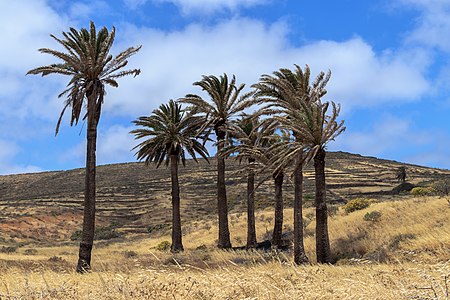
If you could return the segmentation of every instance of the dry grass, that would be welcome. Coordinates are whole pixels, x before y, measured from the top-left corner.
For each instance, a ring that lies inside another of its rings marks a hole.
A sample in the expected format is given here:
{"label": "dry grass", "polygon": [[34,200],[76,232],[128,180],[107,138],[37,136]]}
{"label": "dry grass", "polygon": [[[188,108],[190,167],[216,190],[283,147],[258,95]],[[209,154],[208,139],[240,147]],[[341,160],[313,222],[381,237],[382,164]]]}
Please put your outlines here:
{"label": "dry grass", "polygon": [[[185,225],[186,234],[184,238],[186,253],[174,255],[154,250],[159,242],[171,239],[166,235],[151,239],[135,239],[97,246],[94,250],[93,264],[94,272],[86,275],[79,275],[73,272],[77,250],[75,245],[41,248],[23,247],[10,254],[0,253],[0,299],[444,299],[449,300],[450,269],[450,207],[445,199],[430,197],[372,204],[369,208],[346,215],[340,210],[329,221],[332,248],[336,256],[341,258],[335,266],[321,265],[294,266],[290,253],[267,253],[252,251],[218,251],[214,249],[217,230],[213,221],[196,221]],[[245,214],[232,214],[230,221],[233,243],[239,245],[245,242]],[[257,220],[259,240],[268,231],[272,230],[273,222],[271,209],[258,212]],[[308,207],[303,214],[309,223],[305,232],[314,232],[313,209]],[[314,236],[307,235],[305,242],[308,256],[314,262]],[[381,218],[377,222],[363,221],[364,214],[372,211],[381,211]],[[292,210],[287,209],[285,224],[292,224]],[[26,255],[27,249],[36,249],[34,255]],[[203,249],[195,249],[204,244]]]}

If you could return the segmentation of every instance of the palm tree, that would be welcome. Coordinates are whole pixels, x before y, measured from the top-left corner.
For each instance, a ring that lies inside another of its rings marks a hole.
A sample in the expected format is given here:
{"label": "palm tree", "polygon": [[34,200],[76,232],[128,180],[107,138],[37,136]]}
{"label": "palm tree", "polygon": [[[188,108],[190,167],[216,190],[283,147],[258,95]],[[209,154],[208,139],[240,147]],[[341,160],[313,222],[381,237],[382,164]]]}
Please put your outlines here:
{"label": "palm tree", "polygon": [[316,220],[316,252],[317,262],[322,263],[332,263],[331,259],[330,246],[328,232],[328,216],[326,198],[325,158],[326,156],[326,146],[328,142],[333,140],[345,130],[344,119],[339,122],[336,121],[340,111],[340,106],[331,101],[332,111],[330,115],[327,114],[330,106],[330,102],[322,103],[320,99],[320,92],[313,92],[310,99],[305,98],[302,102],[302,110],[298,113],[292,114],[285,124],[295,132],[302,142],[301,144],[291,146],[292,148],[308,146],[308,156],[304,159],[307,161],[314,159],[316,193],[315,194]]}
{"label": "palm tree", "polygon": [[190,94],[179,100],[182,102],[190,105],[191,110],[204,116],[206,120],[199,132],[206,130],[208,134],[214,129],[217,140],[216,144],[217,148],[217,167],[218,171],[217,180],[217,190],[218,212],[219,226],[218,247],[222,249],[231,248],[230,236],[228,222],[228,208],[225,181],[225,157],[221,154],[224,147],[228,140],[227,131],[233,118],[239,113],[253,104],[251,97],[253,93],[251,92],[240,95],[245,86],[244,84],[237,86],[234,74],[230,83],[226,74],[218,78],[212,75],[208,76],[203,76],[202,80],[194,83],[193,85],[198,86],[209,95],[210,101],[205,100],[198,95]]}
{"label": "palm tree", "polygon": [[181,105],[170,100],[168,104],[164,104],[160,105],[159,109],[154,110],[152,115],[148,117],[141,117],[132,122],[136,125],[143,127],[130,132],[135,135],[135,139],[146,139],[132,149],[138,149],[136,155],[139,160],[145,159],[146,164],[154,162],[158,168],[165,159],[166,166],[171,166],[172,204],[172,237],[171,252],[179,252],[184,250],[182,243],[181,218],[180,211],[180,190],[178,178],[178,167],[180,159],[184,167],[185,163],[186,151],[197,163],[196,154],[197,153],[207,160],[208,152],[204,145],[197,141],[197,133],[203,122],[203,118],[186,113],[181,109]]}
{"label": "palm tree", "polygon": [[259,122],[258,118],[254,118],[250,115],[243,114],[241,118],[231,123],[229,131],[231,136],[235,142],[223,149],[223,155],[226,156],[236,152],[236,157],[241,163],[243,158],[249,162],[246,169],[247,173],[247,238],[246,249],[255,248],[257,245],[255,215],[255,174],[256,160],[259,154],[257,150],[260,132],[258,130]]}
{"label": "palm tree", "polygon": [[62,34],[64,38],[60,39],[53,35],[50,36],[65,48],[66,52],[62,52],[46,48],[39,49],[40,52],[52,55],[63,62],[40,67],[31,70],[26,74],[40,74],[44,76],[51,74],[57,74],[66,75],[71,77],[66,89],[58,97],[67,97],[56,127],[56,135],[58,132],[62,117],[67,108],[71,106],[71,126],[78,123],[82,110],[86,106],[86,113],[82,116],[82,120],[87,120],[87,149],[83,227],[77,266],[77,272],[85,272],[91,269],[91,253],[93,245],[95,224],[96,164],[96,150],[97,128],[100,119],[101,109],[105,94],[105,84],[114,87],[118,87],[117,79],[129,75],[138,76],[140,69],[126,70],[119,71],[128,64],[128,58],[140,50],[141,46],[128,48],[114,58],[109,52],[114,42],[115,32],[114,26],[110,32],[104,27],[97,33],[94,23],[90,22],[90,31],[84,28],[79,31],[73,28]]}
{"label": "palm tree", "polygon": [[[303,99],[309,99],[311,94],[316,91],[322,95],[326,94],[325,87],[329,79],[330,74],[320,73],[312,84],[310,84],[310,68],[306,65],[304,72],[299,66],[295,65],[294,71],[288,69],[282,68],[270,75],[262,75],[259,83],[252,85],[257,90],[255,95],[260,103],[267,104],[259,110],[258,114],[269,116],[267,122],[276,123],[287,130],[292,130],[284,124],[293,114],[301,112]],[[304,147],[298,147],[294,149],[289,144],[285,144],[286,151],[289,150],[289,156],[284,154],[285,151],[279,151],[278,158],[273,160],[275,165],[284,166],[291,164],[295,164],[294,173],[294,259],[297,264],[306,263],[308,259],[304,250],[303,233],[302,202],[303,165],[305,161],[305,151]],[[294,138],[298,145],[302,144],[301,137],[298,136],[297,132],[293,131]]]}
{"label": "palm tree", "polygon": [[[283,195],[283,185],[285,173],[285,168],[278,166],[272,166],[272,177],[274,181],[275,192],[274,195],[275,204],[274,215],[274,227],[272,237],[272,245],[276,247],[281,246],[282,242],[283,212],[284,208]],[[270,161],[277,157],[278,155],[277,151],[286,144],[289,144],[290,140],[290,136],[286,132],[282,132],[282,136],[275,133],[272,133],[265,151],[266,165],[269,166],[271,165]],[[268,130],[269,133],[274,131],[272,130]]]}
{"label": "palm tree", "polygon": [[406,168],[405,166],[402,166],[398,168],[396,172],[396,176],[397,180],[401,183],[405,183],[407,175]]}

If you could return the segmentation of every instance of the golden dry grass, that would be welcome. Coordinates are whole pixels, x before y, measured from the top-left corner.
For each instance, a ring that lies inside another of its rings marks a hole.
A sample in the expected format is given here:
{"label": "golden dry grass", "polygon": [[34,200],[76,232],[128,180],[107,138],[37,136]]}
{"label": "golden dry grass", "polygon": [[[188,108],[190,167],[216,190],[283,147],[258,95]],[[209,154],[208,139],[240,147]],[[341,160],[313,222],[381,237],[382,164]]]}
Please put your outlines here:
{"label": "golden dry grass", "polygon": [[[16,253],[0,254],[0,299],[444,299],[449,300],[450,271],[450,208],[446,200],[435,197],[429,197],[371,204],[369,208],[346,215],[340,210],[329,221],[331,243],[334,253],[341,258],[335,266],[314,264],[314,240],[314,236],[308,235],[305,240],[306,251],[313,264],[305,266],[294,266],[291,255],[250,251],[217,251],[214,247],[217,232],[214,222],[200,221],[184,224],[187,233],[184,237],[185,253],[175,255],[154,250],[157,244],[164,240],[170,240],[167,235],[151,239],[135,239],[98,246],[94,250],[93,265],[94,271],[86,275],[79,275],[73,272],[77,250],[75,245],[42,248],[36,247],[36,255],[24,255],[31,246],[20,248]],[[237,245],[245,242],[245,214],[232,214],[230,222],[233,242]],[[272,210],[259,211],[257,218],[259,240],[273,225]],[[313,209],[308,207],[303,214],[310,221],[305,231],[314,232]],[[378,222],[363,221],[364,214],[375,210],[382,213]],[[285,211],[285,224],[292,224],[292,209]],[[195,249],[204,244],[207,249]]]}

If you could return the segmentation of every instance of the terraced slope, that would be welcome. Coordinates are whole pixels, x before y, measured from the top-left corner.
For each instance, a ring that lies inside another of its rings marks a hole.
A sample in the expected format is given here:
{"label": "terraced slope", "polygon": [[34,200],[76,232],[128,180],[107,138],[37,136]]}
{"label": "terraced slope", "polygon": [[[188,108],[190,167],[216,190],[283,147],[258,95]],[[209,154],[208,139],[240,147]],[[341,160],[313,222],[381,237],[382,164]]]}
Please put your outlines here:
{"label": "terraced slope", "polygon": [[[76,230],[80,228],[83,198],[84,168],[76,170],[0,176],[0,237],[5,241],[45,240],[50,238],[54,240],[65,240]],[[120,231],[127,233],[146,233],[149,226],[170,224],[171,215],[170,192],[170,171],[162,167],[158,170],[152,165],[146,166],[142,163],[127,163],[99,166],[97,176],[98,224],[105,226],[114,223]],[[340,152],[331,152],[327,158],[328,198],[330,202],[343,202],[358,196],[390,198],[389,191],[398,184],[395,178],[395,171],[400,166],[407,166],[408,181],[415,183],[434,180],[443,176],[450,176],[450,171],[403,164],[397,162]],[[210,164],[203,160],[198,165],[190,160],[185,168],[180,168],[180,176],[183,220],[197,220],[215,217],[216,206],[215,195],[216,162],[212,159]],[[245,210],[245,173],[242,166],[231,158],[227,162],[227,178],[228,194],[231,210],[240,211]],[[257,191],[256,199],[258,208],[263,208],[272,204],[272,182],[269,174],[261,174],[260,178],[269,178]],[[314,183],[314,175],[311,165],[305,170],[305,202],[313,199]],[[293,193],[292,184],[287,180],[284,193],[287,206],[292,203]]]}

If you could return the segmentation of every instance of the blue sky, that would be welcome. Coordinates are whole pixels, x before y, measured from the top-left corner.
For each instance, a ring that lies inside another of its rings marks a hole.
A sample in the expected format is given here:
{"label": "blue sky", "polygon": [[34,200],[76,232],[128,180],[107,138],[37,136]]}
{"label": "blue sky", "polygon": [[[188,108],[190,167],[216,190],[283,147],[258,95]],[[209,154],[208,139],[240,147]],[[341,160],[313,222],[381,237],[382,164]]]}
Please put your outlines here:
{"label": "blue sky", "polygon": [[332,74],[326,99],[341,103],[347,131],[329,146],[329,150],[339,150],[441,168],[450,168],[450,128],[448,116],[450,112],[450,0],[336,0],[316,1],[294,0],[96,0],[87,1],[19,0],[15,1],[0,1],[0,27],[3,33],[0,52],[0,174],[69,169],[84,166],[85,148],[85,126],[69,127],[68,114],[57,138],[53,132],[64,101],[56,97],[68,81],[63,77],[24,76],[27,71],[38,66],[55,62],[54,58],[39,53],[37,49],[43,47],[58,48],[48,34],[60,35],[70,27],[87,27],[92,19],[98,26],[116,27],[117,37],[113,55],[130,46],[143,45],[142,51],[130,59],[130,67],[140,67],[142,74],[135,78],[122,78],[117,89],[109,89],[99,127],[98,164],[135,161],[131,148],[136,144],[129,132],[132,128],[131,121],[142,115],[147,115],[160,104],[183,96],[187,93],[201,93],[192,84],[204,75],[236,74],[238,81],[250,85],[256,82],[261,74],[268,74],[279,68],[309,65],[314,75],[330,69]]}

